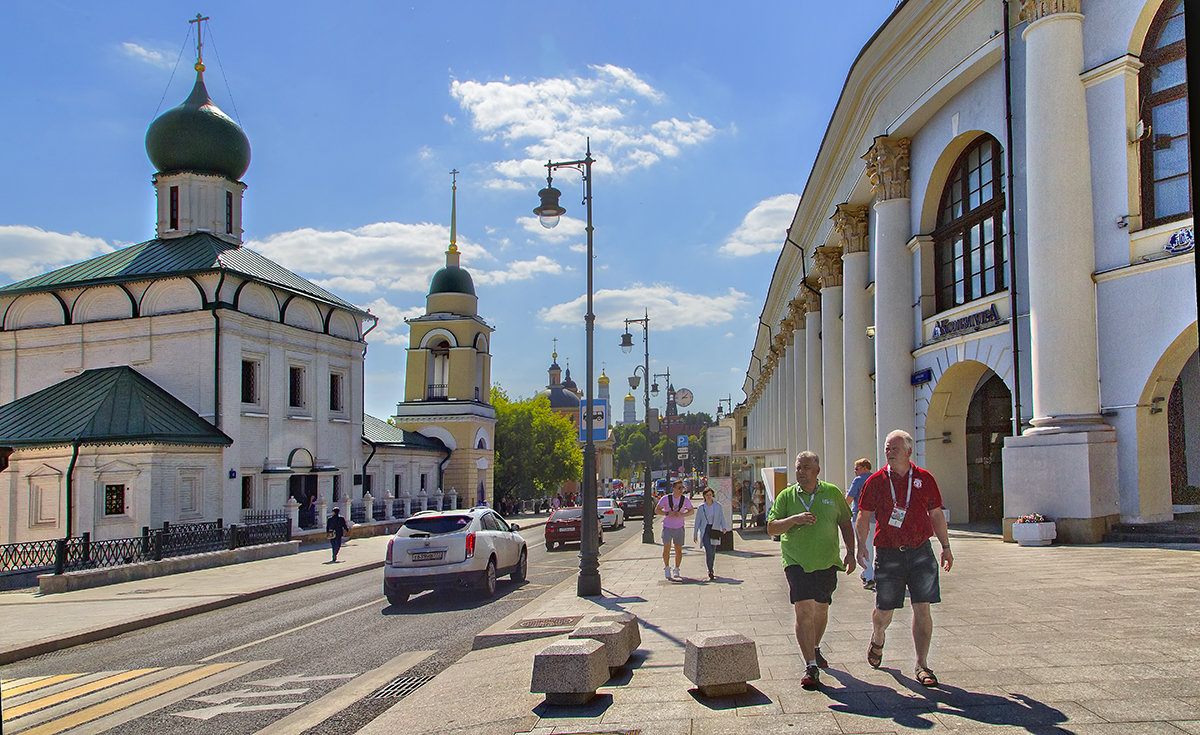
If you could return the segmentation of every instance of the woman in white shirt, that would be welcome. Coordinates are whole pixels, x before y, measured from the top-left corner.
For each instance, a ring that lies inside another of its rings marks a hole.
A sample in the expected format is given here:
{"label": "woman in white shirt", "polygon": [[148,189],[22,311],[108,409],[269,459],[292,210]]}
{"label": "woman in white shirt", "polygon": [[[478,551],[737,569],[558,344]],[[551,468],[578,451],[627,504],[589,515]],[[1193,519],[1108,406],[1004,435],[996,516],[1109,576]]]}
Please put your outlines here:
{"label": "woman in white shirt", "polygon": [[730,531],[730,526],[721,504],[714,500],[714,492],[712,488],[706,487],[703,492],[703,503],[696,508],[693,538],[694,542],[698,540],[704,546],[708,573],[708,577],[710,581],[715,579],[714,568],[714,562],[716,547],[719,542],[719,535]]}

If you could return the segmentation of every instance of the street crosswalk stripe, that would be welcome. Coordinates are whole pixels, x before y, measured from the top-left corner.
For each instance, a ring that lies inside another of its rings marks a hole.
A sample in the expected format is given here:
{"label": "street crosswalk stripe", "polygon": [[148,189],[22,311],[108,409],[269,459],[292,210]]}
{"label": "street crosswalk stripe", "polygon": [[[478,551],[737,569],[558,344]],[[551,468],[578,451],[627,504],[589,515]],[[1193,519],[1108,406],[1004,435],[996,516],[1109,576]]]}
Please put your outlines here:
{"label": "street crosswalk stripe", "polygon": [[67,716],[27,730],[27,735],[50,735],[64,731],[166,692],[173,690],[238,665],[242,662],[229,662],[196,668],[155,684],[106,701]]}
{"label": "street crosswalk stripe", "polygon": [[114,673],[108,676],[36,699],[19,705],[6,707],[4,713],[4,719],[8,720],[19,717],[30,712],[57,704],[129,680],[133,679],[158,670],[158,667],[132,670]]}
{"label": "street crosswalk stripe", "polygon": [[[63,717],[72,712],[78,711],[148,685],[196,668],[195,664],[164,669],[93,692],[56,705],[37,710],[9,722],[5,722],[5,731],[15,733]],[[115,672],[107,671],[91,676],[90,680],[102,678]],[[84,678],[58,686],[65,688],[82,682]],[[32,697],[28,694],[23,701],[30,701]],[[54,687],[46,691],[55,691]]]}
{"label": "street crosswalk stripe", "polygon": [[55,675],[39,678],[39,679],[11,689],[4,689],[2,693],[5,698],[14,697],[24,693],[32,691],[56,684],[63,681],[82,676],[83,674],[76,673],[72,674]]}
{"label": "street crosswalk stripe", "polygon": [[62,682],[15,696],[4,695],[5,706],[14,706],[26,703],[55,693],[100,679],[117,672],[116,670],[109,670],[84,675]]}
{"label": "street crosswalk stripe", "polygon": [[0,692],[7,694],[12,688],[35,682],[47,678],[48,675],[18,678],[0,679]]}

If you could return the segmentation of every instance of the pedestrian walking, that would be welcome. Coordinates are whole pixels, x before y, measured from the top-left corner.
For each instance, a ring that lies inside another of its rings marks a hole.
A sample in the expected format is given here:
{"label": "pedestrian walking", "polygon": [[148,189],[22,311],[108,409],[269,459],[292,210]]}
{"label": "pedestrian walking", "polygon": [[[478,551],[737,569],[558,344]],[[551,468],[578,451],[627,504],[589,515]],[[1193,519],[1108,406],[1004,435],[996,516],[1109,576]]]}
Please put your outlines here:
{"label": "pedestrian walking", "polygon": [[861,494],[855,529],[860,547],[858,557],[859,563],[865,563],[867,536],[872,520],[877,521],[874,535],[876,602],[872,615],[872,634],[867,655],[870,666],[877,668],[881,665],[886,632],[895,610],[903,607],[904,593],[907,587],[913,608],[912,632],[916,655],[915,679],[926,687],[936,686],[939,681],[927,661],[933,630],[931,604],[940,602],[939,563],[932,550],[929,537],[936,535],[941,546],[940,565],[948,573],[953,561],[940,491],[932,475],[911,462],[913,439],[907,432],[897,430],[887,434],[884,449],[887,465],[867,478]]}
{"label": "pedestrian walking", "polygon": [[[872,465],[869,459],[861,458],[855,461],[853,470],[855,476],[846,494],[846,498],[850,505],[852,521],[856,521],[859,510],[859,500],[862,488],[872,471]],[[862,581],[864,589],[873,591],[875,587],[873,566],[874,562],[874,546],[869,543],[858,548],[865,548],[867,555],[866,562],[862,565],[860,577]]]}
{"label": "pedestrian walking", "polygon": [[343,536],[348,530],[348,526],[346,520],[340,514],[340,507],[334,506],[332,510],[332,515],[327,519],[326,528],[327,537],[330,542],[332,553],[332,562],[336,563],[338,554],[343,541]]}
{"label": "pedestrian walking", "polygon": [[[796,482],[780,492],[772,505],[767,522],[767,534],[781,536],[781,554],[795,616],[795,635],[805,661],[805,673],[800,683],[805,690],[816,690],[820,685],[819,670],[829,665],[820,649],[839,569],[851,574],[855,567],[855,538],[848,505],[841,490],[833,484],[819,480],[820,464],[818,454],[804,450],[797,455],[795,464]],[[846,547],[845,557],[841,557],[838,537],[839,530]]]}
{"label": "pedestrian walking", "polygon": [[[663,547],[664,577],[668,580],[681,580],[680,567],[683,552],[685,518],[694,513],[694,508],[690,500],[683,496],[683,482],[677,478],[672,484],[672,491],[660,499],[655,510],[655,514],[664,516],[662,533]],[[671,569],[669,562],[672,544],[674,548],[675,564]]]}
{"label": "pedestrian walking", "polygon": [[693,538],[694,542],[698,540],[704,548],[709,581],[715,580],[714,565],[716,547],[720,542],[723,534],[731,530],[730,524],[720,503],[715,501],[715,493],[711,487],[706,487],[702,493],[703,503],[697,507],[694,521]]}

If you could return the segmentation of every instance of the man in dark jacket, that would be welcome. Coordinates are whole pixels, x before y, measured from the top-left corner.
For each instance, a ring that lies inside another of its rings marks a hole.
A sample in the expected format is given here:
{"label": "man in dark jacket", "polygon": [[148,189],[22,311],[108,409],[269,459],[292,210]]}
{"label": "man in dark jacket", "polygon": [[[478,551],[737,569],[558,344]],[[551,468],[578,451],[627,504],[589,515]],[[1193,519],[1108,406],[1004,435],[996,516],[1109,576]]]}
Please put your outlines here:
{"label": "man in dark jacket", "polygon": [[340,514],[340,508],[335,506],[332,511],[332,515],[327,519],[326,529],[327,535],[330,541],[332,553],[332,562],[336,562],[338,553],[342,544],[344,533],[348,531],[348,526],[346,521]]}

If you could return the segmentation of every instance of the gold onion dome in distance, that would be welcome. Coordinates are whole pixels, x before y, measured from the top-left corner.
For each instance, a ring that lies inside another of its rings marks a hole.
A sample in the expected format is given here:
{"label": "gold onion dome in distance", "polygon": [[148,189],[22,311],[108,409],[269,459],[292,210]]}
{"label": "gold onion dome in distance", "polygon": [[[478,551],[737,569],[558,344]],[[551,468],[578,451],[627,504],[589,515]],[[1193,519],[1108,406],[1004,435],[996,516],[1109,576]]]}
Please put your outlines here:
{"label": "gold onion dome in distance", "polygon": [[147,131],[145,142],[148,157],[159,173],[187,172],[217,175],[238,182],[248,169],[251,154],[249,141],[241,127],[214,104],[208,94],[203,79],[204,64],[196,63],[196,82],[189,96],[182,104],[165,112],[152,122]]}

